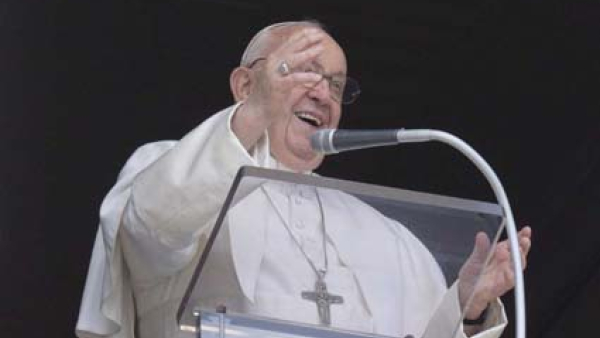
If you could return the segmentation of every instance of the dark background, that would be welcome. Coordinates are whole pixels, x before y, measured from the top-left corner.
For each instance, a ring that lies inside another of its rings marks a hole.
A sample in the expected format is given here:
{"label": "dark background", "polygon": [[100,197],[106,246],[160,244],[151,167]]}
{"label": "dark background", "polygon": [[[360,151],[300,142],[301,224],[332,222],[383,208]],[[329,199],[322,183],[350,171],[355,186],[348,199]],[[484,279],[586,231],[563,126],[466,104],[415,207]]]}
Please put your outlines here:
{"label": "dark background", "polygon": [[[259,28],[276,21],[311,18],[323,21],[347,52],[351,74],[360,81],[364,92],[357,103],[345,110],[343,128],[427,127],[445,130],[464,138],[492,164],[505,184],[519,224],[530,224],[534,229],[534,243],[526,276],[529,338],[593,337],[600,314],[600,33],[600,7],[597,1],[584,2],[515,0],[401,1],[218,1],[54,1],[0,2],[0,261],[0,337],[72,337],[102,198],[112,185],[124,161],[137,146],[157,139],[176,139],[213,113],[231,104],[228,83],[229,71],[236,66],[246,43]],[[470,163],[448,147],[434,143],[342,154],[329,159],[319,172],[326,175],[462,197],[492,200],[489,188]],[[504,297],[512,318],[512,293]],[[503,337],[514,336],[511,326]]]}

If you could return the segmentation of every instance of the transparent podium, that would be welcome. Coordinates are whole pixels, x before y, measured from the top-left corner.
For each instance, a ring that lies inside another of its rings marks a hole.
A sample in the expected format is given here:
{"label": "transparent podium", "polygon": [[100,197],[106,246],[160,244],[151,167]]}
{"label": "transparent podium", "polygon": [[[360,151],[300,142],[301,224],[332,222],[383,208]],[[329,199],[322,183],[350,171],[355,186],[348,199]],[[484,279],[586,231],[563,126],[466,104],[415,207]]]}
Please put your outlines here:
{"label": "transparent podium", "polygon": [[[181,336],[209,338],[239,337],[258,338],[293,338],[418,337],[452,338],[460,328],[464,310],[458,301],[457,281],[460,269],[473,250],[476,234],[484,232],[490,240],[486,262],[493,250],[504,227],[502,209],[496,204],[328,178],[244,166],[239,172],[209,235],[177,314]],[[470,275],[479,276],[486,264],[480,264]]]}

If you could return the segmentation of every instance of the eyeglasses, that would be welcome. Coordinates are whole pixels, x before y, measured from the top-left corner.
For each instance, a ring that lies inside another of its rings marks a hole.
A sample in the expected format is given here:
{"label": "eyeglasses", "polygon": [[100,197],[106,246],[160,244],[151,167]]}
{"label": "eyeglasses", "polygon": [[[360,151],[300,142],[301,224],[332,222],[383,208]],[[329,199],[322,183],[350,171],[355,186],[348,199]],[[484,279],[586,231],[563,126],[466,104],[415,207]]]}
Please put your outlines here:
{"label": "eyeglasses", "polygon": [[333,76],[320,73],[316,72],[321,75],[323,79],[328,81],[329,88],[330,94],[335,101],[340,102],[346,105],[353,103],[358,97],[360,93],[360,88],[358,82],[354,79],[350,77],[346,76]]}
{"label": "eyeglasses", "polygon": [[[312,72],[322,76],[322,80],[315,84],[315,86],[319,85],[323,79],[327,81],[331,97],[337,102],[347,105],[353,103],[358,97],[361,91],[358,81],[348,76],[338,75],[328,75],[311,67],[301,70],[305,72]],[[251,62],[245,67],[251,69],[260,61],[266,60],[266,58],[260,57]]]}

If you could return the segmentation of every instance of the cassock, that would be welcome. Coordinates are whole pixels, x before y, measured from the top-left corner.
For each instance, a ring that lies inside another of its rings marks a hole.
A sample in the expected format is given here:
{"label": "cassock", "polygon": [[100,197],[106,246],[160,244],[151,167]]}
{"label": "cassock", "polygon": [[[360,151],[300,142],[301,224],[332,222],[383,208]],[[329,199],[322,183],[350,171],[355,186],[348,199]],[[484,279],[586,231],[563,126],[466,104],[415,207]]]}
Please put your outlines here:
{"label": "cassock", "polygon": [[[314,324],[319,322],[315,303],[301,298],[302,292],[313,290],[316,277],[314,267],[328,269],[324,279],[330,292],[344,297],[344,303],[331,306],[331,326],[397,337],[410,334],[416,337],[448,337],[460,319],[457,285],[447,288],[443,275],[431,254],[407,229],[352,196],[336,191],[279,183],[268,183],[247,193],[228,213],[225,240],[217,242],[209,259],[203,271],[202,287],[206,288],[203,304],[222,303],[224,298],[229,310]],[[135,330],[141,338],[182,336],[174,316],[227,193],[239,168],[244,165],[284,169],[270,157],[266,134],[250,152],[246,151],[230,128],[230,121],[239,104],[214,115],[177,142],[167,141],[148,144],[137,150],[125,165],[116,184],[104,200],[100,212],[100,221],[77,325],[77,333],[81,338],[102,336],[133,338]],[[507,322],[499,301],[491,305],[484,330],[475,337],[498,338]],[[465,337],[461,328],[455,337]]]}

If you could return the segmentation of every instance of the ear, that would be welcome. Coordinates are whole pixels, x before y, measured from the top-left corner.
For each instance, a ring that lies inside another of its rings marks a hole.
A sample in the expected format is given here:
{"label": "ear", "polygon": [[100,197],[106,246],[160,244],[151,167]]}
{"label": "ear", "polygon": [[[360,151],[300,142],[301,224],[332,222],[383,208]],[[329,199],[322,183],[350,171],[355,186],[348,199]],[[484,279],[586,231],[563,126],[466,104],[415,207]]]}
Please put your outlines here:
{"label": "ear", "polygon": [[250,95],[252,84],[252,80],[250,72],[247,68],[243,67],[238,67],[234,69],[230,75],[230,88],[234,98],[235,102],[239,102],[244,100]]}

